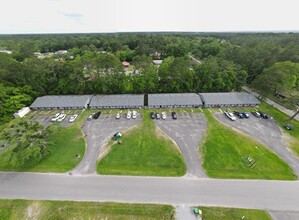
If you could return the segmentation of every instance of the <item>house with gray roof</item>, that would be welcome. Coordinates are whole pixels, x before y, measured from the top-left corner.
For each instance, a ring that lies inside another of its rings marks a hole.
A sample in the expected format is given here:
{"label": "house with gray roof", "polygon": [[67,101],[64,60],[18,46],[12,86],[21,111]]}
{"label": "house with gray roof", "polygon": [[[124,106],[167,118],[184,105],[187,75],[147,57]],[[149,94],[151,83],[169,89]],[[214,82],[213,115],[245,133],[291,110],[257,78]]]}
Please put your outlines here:
{"label": "house with gray roof", "polygon": [[50,96],[45,96],[39,97],[30,105],[30,109],[36,110],[40,109],[41,110],[62,109],[84,109],[88,108],[90,102],[92,97],[92,95],[48,95]]}
{"label": "house with gray roof", "polygon": [[193,107],[198,107],[202,106],[202,102],[200,97],[198,94],[194,93],[167,93],[163,94],[148,94],[148,107],[151,108],[177,108],[182,107],[180,108]]}
{"label": "house with gray roof", "polygon": [[93,109],[102,109],[100,108],[108,109],[112,109],[116,108],[120,109],[122,108],[126,109],[131,108],[143,108],[144,106],[144,95],[142,94],[137,94],[139,95],[133,94],[122,94],[118,95],[94,95],[89,106]]}
{"label": "house with gray roof", "polygon": [[226,93],[201,93],[199,94],[203,103],[204,107],[241,107],[252,106],[256,106],[260,104],[259,100],[253,95],[248,93],[242,92],[228,92]]}

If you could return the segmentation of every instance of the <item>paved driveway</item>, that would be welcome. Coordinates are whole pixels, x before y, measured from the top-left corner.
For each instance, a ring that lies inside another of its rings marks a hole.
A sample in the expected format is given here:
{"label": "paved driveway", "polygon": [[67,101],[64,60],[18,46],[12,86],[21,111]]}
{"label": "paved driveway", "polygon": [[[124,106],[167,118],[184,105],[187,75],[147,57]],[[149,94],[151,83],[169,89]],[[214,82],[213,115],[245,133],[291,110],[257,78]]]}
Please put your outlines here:
{"label": "paved driveway", "polygon": [[239,119],[238,117],[236,121],[232,121],[223,114],[218,113],[214,115],[217,119],[249,135],[255,139],[261,142],[267,146],[277,154],[278,156],[292,167],[298,178],[299,176],[299,159],[290,152],[286,145],[284,140],[280,129],[276,123],[273,119],[264,119],[255,117],[251,114],[249,119]]}
{"label": "paved driveway", "polygon": [[97,159],[101,152],[102,146],[109,141],[116,132],[120,132],[139,123],[141,119],[140,113],[136,119],[129,119],[131,120],[126,119],[124,114],[120,119],[115,119],[115,116],[110,114],[102,114],[99,118],[90,121],[86,120],[83,126],[83,131],[86,137],[87,144],[87,148],[84,157],[80,163],[75,169],[70,172],[73,174],[96,174],[96,165]]}
{"label": "paved driveway", "polygon": [[168,113],[166,120],[155,120],[155,122],[160,129],[161,129],[171,138],[177,143],[184,157],[187,167],[187,176],[192,177],[207,177],[201,165],[199,158],[199,149],[198,151],[200,141],[207,127],[207,123],[203,113],[177,113],[178,119],[174,121],[169,113]]}

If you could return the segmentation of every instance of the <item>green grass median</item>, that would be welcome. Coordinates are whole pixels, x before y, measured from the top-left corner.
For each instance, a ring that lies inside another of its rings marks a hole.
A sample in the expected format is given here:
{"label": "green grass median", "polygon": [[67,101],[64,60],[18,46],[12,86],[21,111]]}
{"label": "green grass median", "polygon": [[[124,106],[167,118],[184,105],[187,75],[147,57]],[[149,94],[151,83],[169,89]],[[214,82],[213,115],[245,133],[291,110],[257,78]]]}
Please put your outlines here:
{"label": "green grass median", "polygon": [[202,218],[205,220],[220,220],[218,219],[225,220],[249,219],[252,220],[270,220],[272,219],[269,214],[265,211],[261,210],[249,209],[227,208],[217,207],[200,207],[198,208],[202,210]]}
{"label": "green grass median", "polygon": [[121,137],[122,144],[112,143],[110,152],[102,159],[97,163],[97,172],[100,174],[125,175],[148,176],[181,176],[185,174],[186,168],[183,157],[178,149],[171,140],[167,138],[164,134],[159,131],[154,123],[150,118],[148,112],[144,111],[143,121],[139,125],[128,132],[125,132],[122,138]]}
{"label": "green grass median", "polygon": [[209,111],[204,111],[208,121],[208,129],[202,144],[202,149],[204,157],[203,166],[209,176],[215,178],[229,178],[252,179],[266,179],[289,180],[295,180],[296,177],[291,168],[283,161],[271,151],[260,143],[245,135],[236,131],[229,127],[217,121]]}
{"label": "green grass median", "polygon": [[112,220],[125,219],[123,220],[132,219],[144,220],[147,219],[174,219],[174,214],[175,212],[173,207],[169,205],[141,204],[113,203],[87,202],[50,201],[15,200],[0,200],[0,220],[27,219],[51,220],[64,219],[64,220],[71,219],[107,219]]}

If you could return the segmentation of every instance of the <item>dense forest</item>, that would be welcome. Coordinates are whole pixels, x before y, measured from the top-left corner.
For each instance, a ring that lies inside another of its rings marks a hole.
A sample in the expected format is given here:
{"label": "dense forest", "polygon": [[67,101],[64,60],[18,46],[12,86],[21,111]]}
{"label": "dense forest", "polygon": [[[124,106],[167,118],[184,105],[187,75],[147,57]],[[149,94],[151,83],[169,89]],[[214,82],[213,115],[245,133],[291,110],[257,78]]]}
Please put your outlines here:
{"label": "dense forest", "polygon": [[[44,95],[95,94],[148,93],[185,92],[219,92],[240,91],[245,83],[257,89],[263,94],[278,94],[287,98],[293,103],[298,103],[299,80],[299,34],[294,33],[164,33],[124,33],[120,34],[81,34],[25,35],[0,35],[0,123],[9,121],[16,110],[31,103],[36,97]],[[159,60],[158,64],[154,61]]]}

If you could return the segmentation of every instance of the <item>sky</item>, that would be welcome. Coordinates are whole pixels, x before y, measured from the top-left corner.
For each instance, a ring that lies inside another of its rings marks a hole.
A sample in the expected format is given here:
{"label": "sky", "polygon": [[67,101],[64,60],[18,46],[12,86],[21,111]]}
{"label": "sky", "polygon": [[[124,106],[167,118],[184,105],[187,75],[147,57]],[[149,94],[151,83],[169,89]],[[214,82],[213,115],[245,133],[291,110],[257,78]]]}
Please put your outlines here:
{"label": "sky", "polygon": [[155,32],[168,31],[191,32],[211,32],[272,31],[299,31],[299,16],[297,4],[298,0],[204,0],[97,0],[0,0],[0,34],[43,33],[96,33],[119,32]]}

